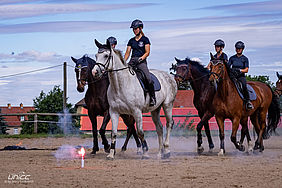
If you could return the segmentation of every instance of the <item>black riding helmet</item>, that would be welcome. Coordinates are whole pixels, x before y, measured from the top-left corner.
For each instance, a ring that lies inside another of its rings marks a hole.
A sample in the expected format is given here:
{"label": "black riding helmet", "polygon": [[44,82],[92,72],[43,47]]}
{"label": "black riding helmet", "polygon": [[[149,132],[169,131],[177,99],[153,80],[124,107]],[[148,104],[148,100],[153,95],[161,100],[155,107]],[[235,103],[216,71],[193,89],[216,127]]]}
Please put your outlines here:
{"label": "black riding helmet", "polygon": [[114,37],[112,36],[107,39],[111,45],[117,45],[117,39]]}
{"label": "black riding helmet", "polygon": [[245,47],[244,43],[242,41],[238,41],[237,43],[236,41],[235,48],[238,49],[244,49]]}
{"label": "black riding helmet", "polygon": [[214,44],[215,46],[219,46],[224,48],[225,46],[225,44],[223,40],[219,39],[217,40],[216,40]]}
{"label": "black riding helmet", "polygon": [[136,29],[137,28],[141,28],[139,27],[143,28],[143,22],[141,20],[135,19],[137,20],[134,20],[131,24],[130,28]]}

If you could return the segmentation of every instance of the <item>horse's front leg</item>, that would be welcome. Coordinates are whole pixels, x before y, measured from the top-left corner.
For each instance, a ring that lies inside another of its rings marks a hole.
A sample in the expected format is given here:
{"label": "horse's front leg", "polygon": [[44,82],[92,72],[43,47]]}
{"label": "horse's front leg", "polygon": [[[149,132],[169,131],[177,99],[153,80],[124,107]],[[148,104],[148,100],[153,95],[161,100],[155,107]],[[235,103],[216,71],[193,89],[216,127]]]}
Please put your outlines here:
{"label": "horse's front leg", "polygon": [[97,116],[90,112],[89,114],[88,114],[91,121],[92,126],[93,140],[93,149],[91,153],[91,154],[95,155],[97,151],[99,151],[98,143],[97,124]]}
{"label": "horse's front leg", "polygon": [[201,134],[203,126],[205,127],[205,131],[208,139],[210,151],[214,148],[214,145],[211,137],[208,121],[212,116],[210,113],[206,112],[201,118],[201,121],[198,123],[197,128],[197,140],[198,148],[197,150],[199,154],[203,152],[204,150],[205,149],[201,146],[202,144],[202,132]]}
{"label": "horse's front leg", "polygon": [[[239,151],[245,151],[245,149],[244,145],[240,144],[240,142],[237,142],[237,138],[236,138],[239,125],[240,121],[240,118],[239,117],[235,117],[232,121],[232,129],[231,140],[235,146]],[[244,129],[243,134],[245,134],[244,130],[245,131]]]}
{"label": "horse's front leg", "polygon": [[116,140],[117,134],[118,123],[119,119],[119,115],[118,113],[114,111],[110,108],[110,110],[109,110],[112,123],[112,127],[111,140],[111,146],[109,156],[108,154],[107,159],[112,160],[114,159],[115,151]]}
{"label": "horse's front leg", "polygon": [[224,121],[223,117],[220,117],[216,116],[216,120],[219,127],[219,131],[220,143],[220,152],[218,154],[219,156],[223,156],[225,154],[224,139]]}
{"label": "horse's front leg", "polygon": [[99,131],[100,134],[102,139],[102,143],[104,146],[104,151],[107,153],[111,152],[110,151],[110,144],[109,146],[108,141],[105,135],[105,133],[106,127],[108,123],[110,120],[110,115],[108,109],[107,112],[106,112],[104,117],[103,120],[101,127]]}
{"label": "horse's front leg", "polygon": [[148,151],[148,146],[146,141],[144,137],[144,134],[142,120],[142,113],[141,111],[137,111],[136,113],[135,111],[134,118],[136,122],[137,130],[137,134],[141,141],[143,152],[142,159],[147,159],[149,158]]}

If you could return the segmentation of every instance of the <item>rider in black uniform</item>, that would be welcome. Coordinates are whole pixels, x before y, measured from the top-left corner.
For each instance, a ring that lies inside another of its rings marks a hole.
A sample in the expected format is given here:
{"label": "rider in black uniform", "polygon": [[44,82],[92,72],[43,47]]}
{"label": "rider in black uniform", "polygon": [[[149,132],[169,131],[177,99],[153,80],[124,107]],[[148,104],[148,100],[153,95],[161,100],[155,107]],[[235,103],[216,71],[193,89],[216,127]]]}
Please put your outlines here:
{"label": "rider in black uniform", "polygon": [[249,65],[249,61],[247,57],[242,54],[245,47],[244,43],[242,41],[238,41],[235,45],[236,51],[237,54],[233,55],[229,60],[228,64],[231,69],[233,69],[233,71],[238,72],[234,75],[236,79],[242,83],[243,90],[243,94],[245,99],[246,105],[246,109],[249,110],[253,109],[254,108],[251,102],[250,101],[250,97],[247,89],[245,73],[248,73]]}
{"label": "rider in black uniform", "polygon": [[125,59],[126,62],[129,57],[131,51],[132,49],[132,54],[129,63],[131,66],[136,67],[144,73],[145,78],[147,81],[146,86],[147,84],[149,92],[150,98],[150,106],[154,106],[156,103],[155,93],[154,88],[153,82],[150,75],[149,70],[147,66],[147,62],[146,58],[149,56],[150,52],[150,43],[149,39],[145,36],[142,30],[143,28],[143,24],[141,20],[134,20],[131,24],[130,28],[132,28],[135,35],[135,37],[131,38],[128,43],[124,59]]}
{"label": "rider in black uniform", "polygon": [[[214,56],[215,59],[218,59],[223,58],[225,63],[229,62],[228,61],[228,57],[223,51],[223,50],[225,46],[225,44],[223,40],[219,39],[217,40],[216,40],[214,44],[216,53]],[[211,62],[210,62],[207,67],[209,70],[210,68],[210,66]]]}
{"label": "rider in black uniform", "polygon": [[115,48],[117,44],[117,39],[114,37],[112,36],[107,39],[109,42],[111,46],[111,47],[115,49]]}

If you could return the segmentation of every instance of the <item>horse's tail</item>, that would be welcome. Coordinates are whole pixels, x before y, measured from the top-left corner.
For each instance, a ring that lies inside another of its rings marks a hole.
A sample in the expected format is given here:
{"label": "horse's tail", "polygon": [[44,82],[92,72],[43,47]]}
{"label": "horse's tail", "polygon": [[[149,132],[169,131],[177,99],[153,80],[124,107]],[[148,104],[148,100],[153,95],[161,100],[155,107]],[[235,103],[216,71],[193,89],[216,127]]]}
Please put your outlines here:
{"label": "horse's tail", "polygon": [[266,130],[263,137],[265,139],[269,138],[272,132],[275,133],[276,128],[280,121],[280,108],[279,99],[277,95],[275,95],[269,85],[270,90],[271,89],[272,95],[272,100],[270,105],[268,109],[267,126]]}

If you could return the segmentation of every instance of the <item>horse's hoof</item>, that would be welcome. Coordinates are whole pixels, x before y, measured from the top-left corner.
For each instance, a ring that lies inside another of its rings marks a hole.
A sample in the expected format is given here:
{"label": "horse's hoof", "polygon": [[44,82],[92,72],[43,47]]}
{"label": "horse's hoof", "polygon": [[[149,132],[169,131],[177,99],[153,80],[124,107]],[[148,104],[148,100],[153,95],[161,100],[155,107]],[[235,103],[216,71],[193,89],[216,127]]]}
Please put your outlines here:
{"label": "horse's hoof", "polygon": [[105,158],[108,160],[114,160],[114,157],[110,155],[109,155]]}
{"label": "horse's hoof", "polygon": [[142,155],[142,149],[143,148],[139,147],[137,149],[137,155]]}
{"label": "horse's hoof", "polygon": [[213,148],[210,148],[209,151],[209,153],[213,153]]}
{"label": "horse's hoof", "polygon": [[170,158],[170,152],[166,153],[165,152],[162,156],[162,159],[166,159]]}
{"label": "horse's hoof", "polygon": [[262,152],[264,151],[264,146],[261,146],[259,151]]}
{"label": "horse's hoof", "polygon": [[160,151],[157,155],[157,159],[162,159],[162,153]]}
{"label": "horse's hoof", "polygon": [[147,154],[143,154],[141,159],[143,160],[148,159],[150,158],[148,154],[146,153]]}
{"label": "horse's hoof", "polygon": [[220,149],[220,153],[219,151],[218,156],[224,156],[225,151],[223,150],[225,149]]}
{"label": "horse's hoof", "polygon": [[104,145],[104,150],[106,153],[110,153],[110,145],[106,145],[105,147]]}
{"label": "horse's hoof", "polygon": [[239,151],[244,152],[245,150],[245,146],[244,145],[240,145],[239,147]]}
{"label": "horse's hoof", "polygon": [[199,154],[203,153],[204,149],[201,145],[200,147],[197,148],[197,153]]}
{"label": "horse's hoof", "polygon": [[96,151],[94,149],[91,153],[91,155],[96,155]]}

